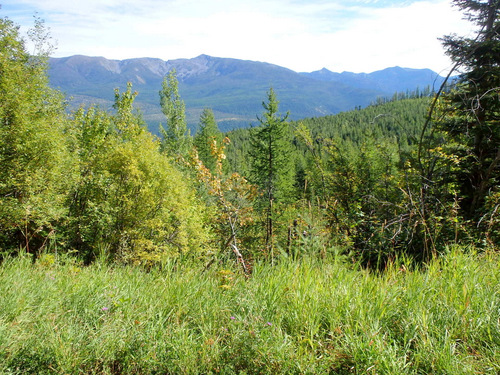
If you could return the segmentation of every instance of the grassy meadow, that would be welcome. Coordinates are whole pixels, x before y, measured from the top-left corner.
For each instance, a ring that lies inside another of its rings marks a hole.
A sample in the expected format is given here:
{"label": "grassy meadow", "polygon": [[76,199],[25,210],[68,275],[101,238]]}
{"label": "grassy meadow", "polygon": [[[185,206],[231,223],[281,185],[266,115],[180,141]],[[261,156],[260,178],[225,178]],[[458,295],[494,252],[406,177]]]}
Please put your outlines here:
{"label": "grassy meadow", "polygon": [[500,367],[500,270],[498,253],[479,253],[455,249],[415,271],[399,260],[381,273],[370,272],[351,265],[341,258],[285,260],[274,265],[255,263],[251,277],[244,277],[238,270],[214,265],[207,270],[198,265],[164,264],[162,268],[146,271],[136,267],[112,266],[101,262],[85,267],[70,259],[44,255],[34,264],[27,256],[4,260],[0,268],[0,373],[5,374],[303,374],[499,374]]}

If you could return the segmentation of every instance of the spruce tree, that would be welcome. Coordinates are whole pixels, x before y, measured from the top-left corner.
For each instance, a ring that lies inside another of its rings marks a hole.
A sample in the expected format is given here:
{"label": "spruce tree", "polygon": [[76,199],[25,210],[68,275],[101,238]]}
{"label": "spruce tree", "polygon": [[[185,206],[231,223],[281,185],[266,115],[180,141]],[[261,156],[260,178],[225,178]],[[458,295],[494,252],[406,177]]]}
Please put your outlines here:
{"label": "spruce tree", "polygon": [[197,149],[199,158],[203,163],[211,172],[215,171],[217,160],[217,156],[212,151],[212,147],[214,140],[219,148],[221,144],[223,136],[218,127],[213,111],[211,109],[205,108],[200,117],[200,122],[199,129],[194,138],[194,144]]}
{"label": "spruce tree", "polygon": [[477,223],[485,214],[485,203],[488,197],[498,192],[500,183],[500,0],[455,0],[454,4],[464,11],[469,20],[476,24],[479,28],[475,38],[459,37],[455,35],[443,37],[443,42],[447,53],[457,64],[463,72],[453,90],[442,97],[441,110],[437,114],[437,128],[443,132],[449,142],[445,147],[446,157],[456,164],[452,170],[452,177],[456,183],[460,193],[462,211],[465,218]]}
{"label": "spruce tree", "polygon": [[266,245],[272,252],[273,244],[273,227],[275,211],[273,206],[277,203],[285,202],[290,198],[293,188],[293,170],[289,123],[287,121],[288,113],[282,117],[278,113],[279,102],[272,87],[267,94],[267,101],[262,104],[265,111],[262,117],[258,118],[260,125],[251,131],[251,148],[250,152],[251,162],[251,182],[257,185],[263,194],[262,204],[266,217]]}

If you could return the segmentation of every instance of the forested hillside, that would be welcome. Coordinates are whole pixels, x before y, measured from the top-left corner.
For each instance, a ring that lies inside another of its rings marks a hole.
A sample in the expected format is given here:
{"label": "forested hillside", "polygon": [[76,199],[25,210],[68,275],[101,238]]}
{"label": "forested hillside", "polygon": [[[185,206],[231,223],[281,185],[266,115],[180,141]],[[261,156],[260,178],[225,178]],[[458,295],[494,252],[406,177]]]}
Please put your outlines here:
{"label": "forested hillside", "polygon": [[[373,142],[377,144],[390,143],[397,145],[401,151],[408,151],[418,142],[431,100],[430,93],[428,96],[416,97],[412,96],[408,98],[404,96],[400,98],[396,97],[389,101],[380,101],[365,108],[322,117],[305,118],[299,121],[290,121],[290,134],[294,134],[292,141],[295,157],[299,164],[304,162],[304,158],[307,153],[307,148],[300,140],[300,136],[296,133],[298,128],[305,127],[309,129],[311,137],[315,139],[317,144],[328,139],[334,139],[344,147],[348,145],[359,148],[367,142]],[[247,174],[249,169],[249,160],[247,156],[250,148],[249,138],[252,130],[248,128],[244,128],[231,131],[226,134],[232,141],[227,150],[228,161],[232,170]]]}
{"label": "forested hillside", "polygon": [[[270,87],[254,128],[221,133],[212,109],[204,108],[199,125],[200,131],[191,135],[175,68],[165,75],[159,97],[164,126],[159,126],[160,137],[151,134],[134,104],[137,94],[130,82],[125,91],[115,90],[113,112],[91,105],[68,114],[61,94],[50,88],[47,75],[49,49],[40,42],[35,56],[28,53],[14,23],[2,19],[1,131],[0,240],[3,255],[30,252],[34,258],[45,251],[70,251],[88,262],[103,254],[116,261],[151,265],[171,257],[196,257],[209,261],[232,254],[248,273],[252,262],[261,258],[273,262],[283,256],[299,257],[312,242],[323,255],[338,246],[364,266],[379,267],[401,253],[423,262],[440,253],[449,243],[467,243],[482,247],[495,246],[499,235],[498,184],[499,180],[498,129],[498,54],[489,51],[497,47],[496,20],[474,42],[456,37],[444,39],[450,55],[468,69],[455,86],[434,94],[427,90],[394,94],[391,100],[380,99],[367,108],[329,116],[290,121],[291,114],[282,112],[278,92]],[[38,41],[47,41],[43,24],[39,20],[31,36]]]}

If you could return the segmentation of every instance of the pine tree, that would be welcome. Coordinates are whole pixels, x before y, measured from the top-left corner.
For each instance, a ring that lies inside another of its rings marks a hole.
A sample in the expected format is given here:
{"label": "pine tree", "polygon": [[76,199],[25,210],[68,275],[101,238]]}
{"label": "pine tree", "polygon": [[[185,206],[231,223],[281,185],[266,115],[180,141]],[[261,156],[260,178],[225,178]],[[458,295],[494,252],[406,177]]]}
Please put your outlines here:
{"label": "pine tree", "polygon": [[272,87],[267,94],[267,102],[262,103],[265,112],[259,120],[260,126],[254,128],[251,134],[251,149],[250,153],[252,166],[251,173],[251,181],[258,186],[263,194],[262,204],[266,215],[266,245],[272,252],[273,246],[274,204],[284,202],[289,199],[293,189],[293,177],[289,123],[287,121],[288,113],[282,118],[278,113],[279,102]]}
{"label": "pine tree", "polygon": [[442,97],[441,110],[437,114],[437,128],[443,132],[450,142],[444,149],[448,159],[456,161],[456,165],[453,169],[453,177],[459,188],[461,199],[461,206],[464,217],[477,223],[485,213],[484,206],[488,196],[497,192],[500,184],[500,0],[479,1],[475,0],[455,0],[454,4],[464,11],[469,20],[480,28],[474,39],[452,35],[442,38],[447,53],[465,73],[461,75],[455,88]]}

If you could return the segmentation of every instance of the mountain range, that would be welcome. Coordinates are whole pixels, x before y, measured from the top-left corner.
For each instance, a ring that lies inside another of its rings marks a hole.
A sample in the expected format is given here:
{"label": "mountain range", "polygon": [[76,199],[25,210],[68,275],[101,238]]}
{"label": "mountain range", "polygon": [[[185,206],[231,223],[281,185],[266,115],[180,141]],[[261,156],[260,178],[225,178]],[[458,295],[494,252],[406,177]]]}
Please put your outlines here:
{"label": "mountain range", "polygon": [[394,67],[370,73],[335,73],[325,69],[308,73],[299,73],[283,67],[267,63],[201,55],[191,59],[162,60],[155,58],[138,58],[123,60],[110,60],[103,57],[75,56],[60,58],[51,58],[49,62],[49,76],[51,85],[66,94],[69,99],[71,109],[83,105],[96,104],[105,109],[111,108],[114,100],[114,88],[125,90],[127,82],[131,82],[135,91],[139,93],[135,102],[152,132],[158,132],[158,123],[165,122],[159,103],[159,92],[163,78],[171,69],[176,69],[179,85],[179,92],[186,105],[186,114],[189,127],[195,131],[201,111],[206,107],[213,110],[221,130],[228,130],[256,123],[256,116],[263,113],[262,104],[270,87],[274,89],[280,102],[280,110],[283,114],[289,111],[291,119],[322,116],[369,105],[380,97],[391,97],[394,93],[399,92],[438,88],[444,78],[429,69],[414,69]]}

